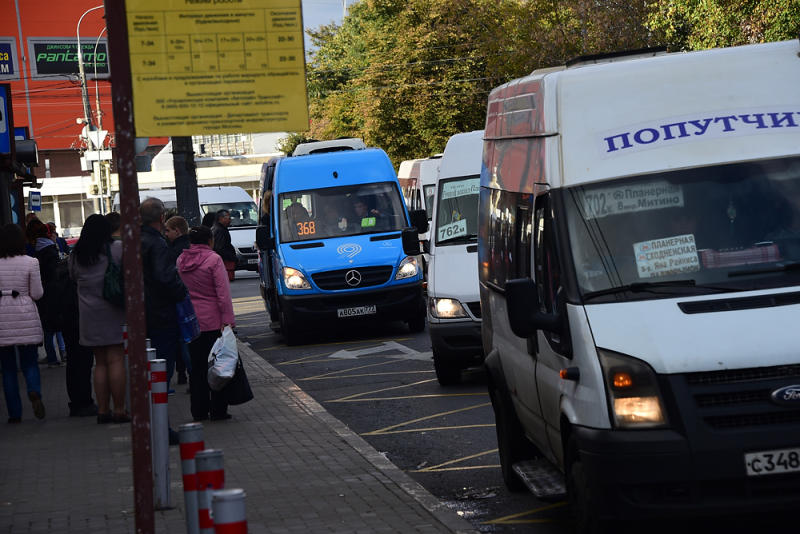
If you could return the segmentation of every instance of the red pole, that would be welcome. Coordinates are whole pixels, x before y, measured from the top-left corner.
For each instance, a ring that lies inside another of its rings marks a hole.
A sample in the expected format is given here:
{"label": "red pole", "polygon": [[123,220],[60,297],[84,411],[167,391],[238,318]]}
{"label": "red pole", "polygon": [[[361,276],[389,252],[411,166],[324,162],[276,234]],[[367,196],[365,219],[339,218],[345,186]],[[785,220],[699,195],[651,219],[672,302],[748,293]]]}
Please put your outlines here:
{"label": "red pole", "polygon": [[145,345],[146,328],[144,302],[140,235],[139,194],[135,162],[132,84],[125,0],[105,0],[105,14],[111,62],[112,97],[115,129],[116,155],[119,179],[123,251],[123,267],[125,286],[126,320],[128,331],[132,425],[132,442],[135,525],[137,534],[153,534],[155,530],[153,484],[151,461],[149,397]]}

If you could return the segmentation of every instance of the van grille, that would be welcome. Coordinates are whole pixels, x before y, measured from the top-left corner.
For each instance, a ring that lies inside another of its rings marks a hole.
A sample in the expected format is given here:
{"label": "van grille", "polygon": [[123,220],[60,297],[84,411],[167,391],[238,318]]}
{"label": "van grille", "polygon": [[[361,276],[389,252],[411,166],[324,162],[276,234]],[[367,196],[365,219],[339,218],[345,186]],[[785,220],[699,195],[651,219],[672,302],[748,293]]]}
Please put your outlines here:
{"label": "van grille", "polygon": [[466,304],[469,309],[469,310],[473,315],[476,318],[480,319],[481,317],[481,312],[480,301],[475,301],[473,302],[467,302]]}
{"label": "van grille", "polygon": [[758,427],[795,424],[800,423],[800,406],[778,406],[771,401],[772,392],[782,387],[794,384],[800,384],[800,365],[727,370],[710,372],[690,373],[684,376],[696,408],[698,418],[711,428],[716,430],[737,428]]}
{"label": "van grille", "polygon": [[[332,290],[351,289],[381,285],[388,281],[393,271],[393,266],[378,266],[376,267],[364,267],[321,272],[312,275],[312,279],[319,288],[325,290]],[[346,275],[351,271],[356,271],[361,278],[360,283],[354,285],[346,283]]]}

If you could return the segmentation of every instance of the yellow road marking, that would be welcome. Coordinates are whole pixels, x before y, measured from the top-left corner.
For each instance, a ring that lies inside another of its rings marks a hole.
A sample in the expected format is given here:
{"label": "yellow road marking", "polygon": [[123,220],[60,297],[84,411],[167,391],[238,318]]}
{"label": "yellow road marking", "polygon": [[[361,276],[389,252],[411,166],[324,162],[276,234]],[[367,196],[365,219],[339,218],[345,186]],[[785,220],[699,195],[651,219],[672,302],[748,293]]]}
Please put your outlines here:
{"label": "yellow road marking", "polygon": [[492,405],[489,403],[483,403],[477,405],[469,406],[445,412],[442,412],[419,418],[403,422],[363,434],[361,435],[379,435],[382,433],[419,422],[457,413],[484,407]]}
{"label": "yellow road marking", "polygon": [[482,524],[516,524],[552,522],[552,519],[517,519],[522,517],[565,506],[567,503],[563,501],[552,504],[524,512],[514,514],[483,522]]}
{"label": "yellow road marking", "polygon": [[463,471],[468,470],[491,469],[497,469],[501,467],[499,463],[494,465],[489,465],[467,466],[454,467],[435,469],[424,469],[420,470],[408,471],[412,473],[437,472],[444,472]]}
{"label": "yellow road marking", "polygon": [[363,402],[386,401],[416,399],[441,398],[452,397],[480,396],[484,397],[489,395],[487,393],[466,393],[462,394],[425,394],[401,396],[383,397],[363,397],[351,399],[341,399],[326,401],[324,402],[335,403],[350,403]]}
{"label": "yellow road marking", "polygon": [[397,386],[359,393],[347,396],[340,399],[329,401],[327,402],[343,402],[358,398],[367,395],[377,393],[409,387],[411,387],[422,384],[436,381],[436,379],[429,379],[425,380],[416,382]]}
{"label": "yellow road marking", "polygon": [[375,373],[370,373],[352,374],[333,376],[326,376],[312,377],[299,379],[296,381],[332,380],[360,377],[387,376],[394,375],[423,374],[430,374],[436,372],[433,370],[419,370],[413,371],[399,371]]}
{"label": "yellow road marking", "polygon": [[443,463],[416,471],[417,472],[421,472],[435,470],[441,468],[445,466],[450,465],[479,457],[498,452],[498,448],[494,448],[486,451],[481,452],[471,455],[444,462]]}
{"label": "yellow road marking", "polygon": [[[461,425],[438,427],[434,427],[418,428],[402,430],[396,430],[383,432],[373,435],[385,435],[407,433],[411,433],[429,431],[434,431],[449,430],[462,429],[477,428],[494,427],[496,424],[475,424],[473,425]],[[363,435],[370,435],[373,433],[361,434]]]}
{"label": "yellow road marking", "polygon": [[302,380],[310,380],[342,374],[351,371],[373,367],[386,365],[396,363],[396,361],[386,361],[382,362],[362,365],[351,368],[341,369],[333,371],[312,377],[306,378]]}

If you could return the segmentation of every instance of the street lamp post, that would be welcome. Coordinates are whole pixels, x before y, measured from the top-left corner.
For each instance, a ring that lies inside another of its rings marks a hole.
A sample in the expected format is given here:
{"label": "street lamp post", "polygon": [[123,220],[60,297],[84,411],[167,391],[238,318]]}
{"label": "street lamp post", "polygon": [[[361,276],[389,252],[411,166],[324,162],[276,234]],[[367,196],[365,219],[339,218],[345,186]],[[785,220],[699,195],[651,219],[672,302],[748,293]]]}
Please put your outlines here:
{"label": "street lamp post", "polygon": [[[85,16],[93,11],[104,8],[104,4],[89,9],[84,12],[79,19],[76,27],[77,49],[77,56],[79,72],[79,77],[84,115],[83,120],[84,128],[83,130],[89,149],[96,151],[101,148],[96,141],[98,136],[93,139],[91,133],[96,129],[93,123],[86,79],[80,35],[80,26],[82,21]],[[99,161],[96,162],[92,161],[92,173],[99,187],[98,187],[101,197],[103,196],[101,170]],[[95,209],[104,212],[104,203],[95,199]]]}

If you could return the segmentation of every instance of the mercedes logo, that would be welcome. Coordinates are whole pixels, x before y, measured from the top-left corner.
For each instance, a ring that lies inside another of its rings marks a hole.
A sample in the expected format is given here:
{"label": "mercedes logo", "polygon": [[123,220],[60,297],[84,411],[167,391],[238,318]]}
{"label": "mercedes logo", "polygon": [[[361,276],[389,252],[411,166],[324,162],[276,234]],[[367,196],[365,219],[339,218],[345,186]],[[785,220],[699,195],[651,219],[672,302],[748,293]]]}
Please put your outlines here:
{"label": "mercedes logo", "polygon": [[356,270],[349,270],[345,275],[345,281],[349,286],[354,287],[358,286],[361,282],[362,278],[360,273]]}

